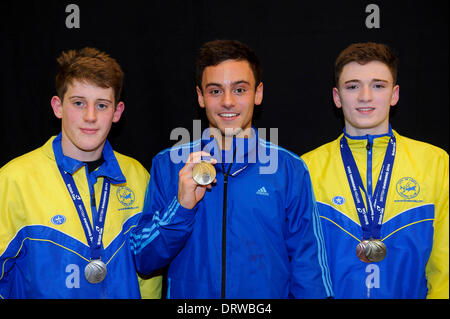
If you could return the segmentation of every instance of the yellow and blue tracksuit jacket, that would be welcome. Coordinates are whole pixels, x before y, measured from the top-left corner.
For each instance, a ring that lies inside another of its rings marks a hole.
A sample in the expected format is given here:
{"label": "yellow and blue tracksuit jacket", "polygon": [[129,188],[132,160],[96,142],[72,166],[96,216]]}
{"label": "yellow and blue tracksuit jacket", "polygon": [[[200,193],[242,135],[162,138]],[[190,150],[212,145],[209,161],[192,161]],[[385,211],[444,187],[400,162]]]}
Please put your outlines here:
{"label": "yellow and blue tracksuit jacket", "polygon": [[[161,298],[161,276],[145,280],[138,278],[129,247],[129,232],[135,225],[141,214],[149,175],[145,168],[136,160],[113,151],[107,140],[103,150],[104,164],[89,174],[86,164],[62,155],[61,134],[51,138],[41,147],[13,160],[0,169],[0,298]],[[84,269],[90,258],[90,250],[78,214],[57,166],[57,162],[73,176],[92,225],[91,196],[95,194],[98,206],[104,177],[111,181],[111,186],[102,244],[102,260],[107,264],[107,276],[101,283],[91,284],[84,278]]]}
{"label": "yellow and blue tracksuit jacket", "polygon": [[[322,146],[302,156],[309,168],[321,218],[333,286],[336,298],[449,298],[449,158],[446,152],[432,145],[407,138],[390,129],[387,135],[353,137],[344,132],[338,139]],[[359,219],[344,169],[340,151],[340,139],[344,135],[352,152],[365,188],[370,187],[374,190],[391,134],[395,134],[397,147],[381,230],[381,238],[387,248],[387,255],[381,262],[368,264],[361,261],[356,257],[355,248],[362,238],[362,232]],[[369,180],[368,167],[371,167],[373,182]],[[372,156],[368,155],[371,146]]]}

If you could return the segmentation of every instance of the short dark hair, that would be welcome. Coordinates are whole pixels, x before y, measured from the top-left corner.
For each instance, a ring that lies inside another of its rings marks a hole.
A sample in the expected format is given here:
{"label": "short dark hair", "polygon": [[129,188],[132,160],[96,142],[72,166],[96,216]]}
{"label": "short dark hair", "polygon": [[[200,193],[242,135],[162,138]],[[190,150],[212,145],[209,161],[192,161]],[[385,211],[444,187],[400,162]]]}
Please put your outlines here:
{"label": "short dark hair", "polygon": [[255,80],[255,87],[257,87],[262,80],[262,68],[259,60],[254,51],[244,44],[235,40],[213,40],[215,41],[206,42],[201,48],[196,67],[196,83],[201,90],[201,86],[203,73],[205,68],[209,66],[215,66],[226,60],[235,60],[248,61],[253,72]]}
{"label": "short dark hair", "polygon": [[372,61],[379,61],[387,65],[391,72],[393,79],[393,85],[395,85],[397,81],[398,58],[394,51],[387,45],[379,43],[369,42],[365,43],[353,43],[341,52],[335,62],[334,70],[335,74],[335,85],[338,86],[339,82],[339,78],[345,65],[351,62],[356,62],[363,65]]}
{"label": "short dark hair", "polygon": [[78,80],[91,82],[100,87],[105,88],[112,88],[114,92],[115,104],[119,101],[122,89],[123,81],[123,72],[116,60],[111,57],[106,53],[94,48],[86,47],[79,50],[70,50],[63,52],[57,60],[59,68],[56,78],[56,90],[59,97],[62,101],[67,90],[67,85],[72,83],[73,80]]}

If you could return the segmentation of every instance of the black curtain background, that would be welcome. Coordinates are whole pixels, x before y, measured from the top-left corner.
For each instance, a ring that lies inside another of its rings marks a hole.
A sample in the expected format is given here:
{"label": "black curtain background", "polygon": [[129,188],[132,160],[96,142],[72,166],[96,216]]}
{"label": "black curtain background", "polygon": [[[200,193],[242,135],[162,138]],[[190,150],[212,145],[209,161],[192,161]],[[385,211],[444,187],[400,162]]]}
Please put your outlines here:
{"label": "black curtain background", "polygon": [[[39,147],[51,136],[60,133],[60,121],[54,117],[49,102],[55,91],[56,59],[63,50],[92,46],[105,51],[118,60],[125,73],[123,97],[126,109],[120,122],[114,125],[109,138],[115,150],[138,159],[149,170],[152,157],[161,150],[176,143],[169,138],[172,129],[183,126],[192,132],[192,119],[206,118],[197,104],[194,79],[195,62],[200,46],[206,41],[225,38],[243,41],[255,50],[263,65],[264,98],[255,125],[264,128],[278,128],[278,141],[280,145],[300,155],[337,137],[342,131],[344,121],[332,102],[333,64],[339,52],[352,42],[375,41],[384,42],[396,49],[400,58],[399,74],[400,100],[391,115],[391,124],[400,134],[436,145],[448,151],[449,147],[448,17],[449,1],[249,1],[186,0],[182,1],[1,1],[0,6],[0,99],[0,167],[17,156]],[[71,2],[80,7],[80,29],[68,29],[64,23],[68,14],[64,11]],[[372,2],[380,7],[380,29],[368,29],[364,23],[368,14],[364,10]]]}

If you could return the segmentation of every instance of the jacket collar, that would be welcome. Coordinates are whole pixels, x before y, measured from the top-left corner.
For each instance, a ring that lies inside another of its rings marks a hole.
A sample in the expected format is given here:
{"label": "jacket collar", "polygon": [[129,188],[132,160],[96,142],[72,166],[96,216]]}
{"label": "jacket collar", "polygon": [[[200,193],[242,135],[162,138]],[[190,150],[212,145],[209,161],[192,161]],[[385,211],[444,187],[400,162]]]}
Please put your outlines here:
{"label": "jacket collar", "polygon": [[346,136],[348,139],[361,140],[372,140],[376,138],[387,136],[392,137],[393,135],[393,131],[390,124],[389,125],[388,132],[384,134],[376,135],[369,135],[369,134],[362,136],[355,136],[349,135],[346,131],[344,126],[343,132],[345,137]]}
{"label": "jacket collar", "polygon": [[210,153],[212,157],[218,161],[215,167],[217,171],[221,171],[224,169],[226,173],[230,169],[230,175],[235,176],[245,169],[248,165],[257,162],[257,148],[258,134],[256,129],[252,126],[252,136],[248,138],[239,138],[233,137],[232,145],[229,150],[220,150],[217,142],[215,138],[209,136],[209,129],[207,129],[203,132],[201,142],[201,150]]}
{"label": "jacket collar", "polygon": [[[126,179],[123,174],[121,170],[112,148],[108,140],[106,140],[103,150],[102,154],[105,161],[99,168],[91,173],[91,176],[95,178],[102,176],[108,178],[112,183],[117,184],[121,184],[126,182]],[[61,143],[62,133],[61,133],[53,140],[52,145],[54,154],[57,165],[61,167],[65,171],[72,175],[78,170],[82,167],[87,165],[83,162],[64,155],[62,149]]]}
{"label": "jacket collar", "polygon": [[343,134],[346,138],[349,146],[352,149],[367,149],[367,145],[369,144],[376,148],[386,148],[388,144],[391,137],[394,136],[394,130],[392,130],[390,123],[389,126],[388,133],[376,135],[372,135],[368,134],[363,136],[355,136],[349,135],[346,131],[344,126]]}

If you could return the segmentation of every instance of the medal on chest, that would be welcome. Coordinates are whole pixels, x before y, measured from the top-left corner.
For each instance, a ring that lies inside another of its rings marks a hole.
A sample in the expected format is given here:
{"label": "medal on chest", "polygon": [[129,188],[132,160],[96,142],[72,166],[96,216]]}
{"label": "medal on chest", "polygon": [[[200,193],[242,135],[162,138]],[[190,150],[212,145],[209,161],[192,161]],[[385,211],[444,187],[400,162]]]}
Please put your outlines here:
{"label": "medal on chest", "polygon": [[[364,187],[358,170],[352,154],[345,137],[343,136],[340,141],[340,146],[341,154],[346,174],[362,229],[363,237],[356,247],[356,255],[362,261],[367,263],[383,261],[387,254],[387,248],[381,239],[381,227],[385,209],[387,194],[395,156],[396,146],[396,141],[393,134],[389,141],[385,156],[375,189],[375,191],[372,195],[371,188],[367,191]],[[364,191],[368,210],[365,205],[360,190]]]}
{"label": "medal on chest", "polygon": [[101,282],[105,279],[107,272],[107,267],[105,263],[101,261],[102,240],[106,214],[111,184],[105,176],[103,184],[101,198],[98,213],[94,202],[91,206],[94,218],[92,227],[83,202],[80,195],[73,178],[71,174],[65,172],[62,168],[58,166],[71,198],[74,204],[83,228],[90,250],[90,262],[86,265],[84,273],[87,281],[92,284],[96,284]]}

